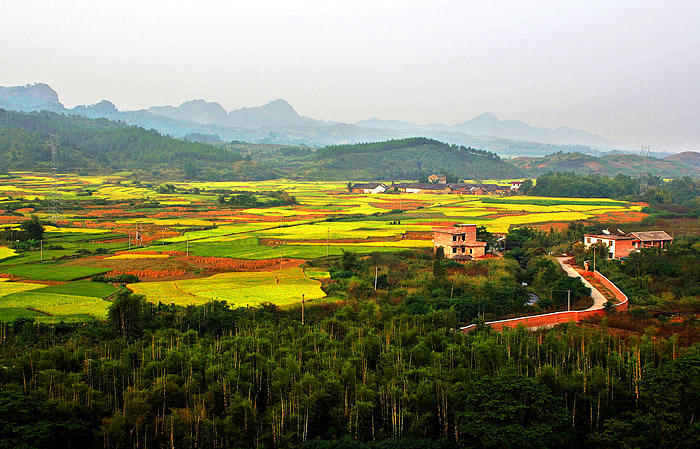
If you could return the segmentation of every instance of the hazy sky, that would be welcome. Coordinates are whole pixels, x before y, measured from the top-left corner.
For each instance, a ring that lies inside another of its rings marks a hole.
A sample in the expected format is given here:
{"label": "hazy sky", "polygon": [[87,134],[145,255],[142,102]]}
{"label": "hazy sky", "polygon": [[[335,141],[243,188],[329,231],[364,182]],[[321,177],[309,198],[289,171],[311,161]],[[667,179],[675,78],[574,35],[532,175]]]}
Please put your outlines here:
{"label": "hazy sky", "polygon": [[321,119],[351,122],[373,116],[424,123],[459,123],[489,111],[503,119],[518,118],[536,126],[579,128],[634,145],[649,144],[653,150],[700,150],[700,0],[509,1],[485,0],[437,1],[331,1],[196,1],[0,0],[0,86],[45,82],[53,86],[67,107],[109,99],[120,109],[136,109],[200,98],[221,103],[227,110],[263,104],[275,98],[285,98],[303,115]]}

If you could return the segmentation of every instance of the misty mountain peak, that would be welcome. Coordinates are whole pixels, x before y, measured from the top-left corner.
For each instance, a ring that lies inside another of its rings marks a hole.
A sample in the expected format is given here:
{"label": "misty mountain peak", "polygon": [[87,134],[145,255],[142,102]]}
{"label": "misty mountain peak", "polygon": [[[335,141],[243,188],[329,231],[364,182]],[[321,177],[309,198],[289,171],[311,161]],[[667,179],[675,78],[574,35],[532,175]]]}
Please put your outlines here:
{"label": "misty mountain peak", "polygon": [[485,112],[476,117],[474,120],[485,120],[496,121],[500,121],[500,119],[492,112]]}
{"label": "misty mountain peak", "polygon": [[23,86],[0,87],[0,99],[16,108],[24,110],[31,110],[37,108],[41,109],[43,106],[50,105],[61,106],[57,92],[51,88],[48,84],[42,83],[36,83]]}
{"label": "misty mountain peak", "polygon": [[286,100],[282,99],[275,99],[264,105],[258,108],[262,111],[268,111],[273,113],[276,115],[284,115],[288,117],[299,117],[299,114],[295,110]]}
{"label": "misty mountain peak", "polygon": [[150,114],[165,116],[175,119],[192,121],[202,123],[222,123],[226,121],[227,114],[224,108],[218,102],[208,102],[202,99],[195,99],[184,102],[177,107],[169,106],[160,106],[152,107],[147,110]]}
{"label": "misty mountain peak", "polygon": [[110,101],[106,100],[103,100],[93,105],[94,109],[106,112],[118,112],[118,111],[115,105]]}
{"label": "misty mountain peak", "polygon": [[255,129],[271,127],[290,126],[298,125],[302,122],[306,122],[295,110],[288,102],[282,99],[276,99],[264,105],[256,107],[243,108],[229,112],[228,117],[229,123],[235,126]]}

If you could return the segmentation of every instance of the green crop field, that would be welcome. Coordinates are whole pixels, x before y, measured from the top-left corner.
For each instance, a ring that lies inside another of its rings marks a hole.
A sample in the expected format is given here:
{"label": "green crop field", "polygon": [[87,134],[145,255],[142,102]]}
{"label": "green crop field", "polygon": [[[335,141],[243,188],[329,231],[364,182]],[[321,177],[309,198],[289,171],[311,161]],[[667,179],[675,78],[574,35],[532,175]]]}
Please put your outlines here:
{"label": "green crop field", "polygon": [[2,267],[3,272],[27,278],[40,280],[69,281],[89,277],[96,274],[101,274],[110,270],[106,268],[66,265],[60,265],[48,262],[46,263]]}
{"label": "green crop field", "polygon": [[296,267],[277,271],[244,273],[227,273],[215,275],[207,278],[160,282],[146,282],[128,285],[135,293],[145,295],[149,301],[180,305],[203,304],[212,300],[225,300],[233,307],[256,306],[266,302],[270,302],[280,306],[295,304],[301,301],[303,295],[308,300],[323,298],[325,294],[320,287],[320,283],[307,277],[301,268]]}
{"label": "green crop field", "polygon": [[33,318],[42,321],[83,321],[98,318],[105,318],[107,309],[110,303],[102,300],[120,290],[112,285],[85,281],[81,281],[47,287],[46,285],[20,282],[12,282],[5,280],[0,283],[0,321],[11,321],[20,317]]}
{"label": "green crop field", "polygon": [[35,293],[46,293],[66,295],[84,296],[102,298],[106,298],[118,292],[120,289],[110,284],[98,282],[84,281],[76,281],[47,287],[36,290]]}
{"label": "green crop field", "polygon": [[33,290],[10,294],[0,297],[0,314],[6,309],[12,309],[16,313],[18,309],[27,309],[33,312],[38,312],[46,317],[51,317],[68,321],[91,319],[97,318],[102,319],[106,318],[109,302],[95,297],[45,293]]}

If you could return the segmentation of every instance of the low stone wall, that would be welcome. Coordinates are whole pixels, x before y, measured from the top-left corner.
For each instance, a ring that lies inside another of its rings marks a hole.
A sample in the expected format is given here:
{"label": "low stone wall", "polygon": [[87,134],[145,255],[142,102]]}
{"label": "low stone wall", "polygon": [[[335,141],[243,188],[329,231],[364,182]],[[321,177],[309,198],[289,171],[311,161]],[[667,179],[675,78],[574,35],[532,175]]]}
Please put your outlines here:
{"label": "low stone wall", "polygon": [[618,301],[618,302],[614,307],[619,311],[624,311],[628,309],[629,305],[629,301],[627,296],[613,283],[606,277],[599,272],[594,270],[593,274],[594,278],[602,284],[612,292]]}
{"label": "low stone wall", "polygon": [[[568,311],[548,313],[538,315],[486,322],[485,324],[491,326],[494,330],[501,331],[505,328],[516,328],[520,325],[530,328],[549,327],[556,325],[573,321],[577,323],[586,318],[594,316],[604,316],[607,311],[603,308],[575,311]],[[629,305],[629,301],[626,295],[614,284],[599,272],[595,271],[593,275],[596,280],[602,284],[612,292],[618,301],[614,306],[616,310],[621,311],[627,310]],[[462,328],[459,330],[464,333],[468,333],[475,329],[477,326],[473,324]]]}

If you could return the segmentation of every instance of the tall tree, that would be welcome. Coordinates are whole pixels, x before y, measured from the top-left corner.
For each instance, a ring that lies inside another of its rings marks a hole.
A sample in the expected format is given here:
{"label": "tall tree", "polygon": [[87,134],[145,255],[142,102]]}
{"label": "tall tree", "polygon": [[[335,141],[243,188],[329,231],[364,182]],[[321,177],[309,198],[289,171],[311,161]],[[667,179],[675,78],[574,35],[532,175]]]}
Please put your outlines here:
{"label": "tall tree", "polygon": [[36,215],[32,215],[30,220],[23,222],[20,227],[24,232],[25,236],[25,240],[33,240],[38,241],[42,240],[44,235],[45,229],[42,223]]}

